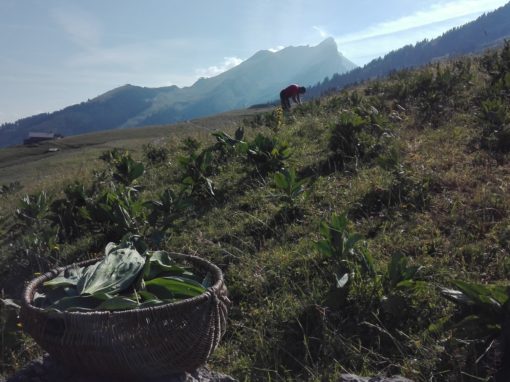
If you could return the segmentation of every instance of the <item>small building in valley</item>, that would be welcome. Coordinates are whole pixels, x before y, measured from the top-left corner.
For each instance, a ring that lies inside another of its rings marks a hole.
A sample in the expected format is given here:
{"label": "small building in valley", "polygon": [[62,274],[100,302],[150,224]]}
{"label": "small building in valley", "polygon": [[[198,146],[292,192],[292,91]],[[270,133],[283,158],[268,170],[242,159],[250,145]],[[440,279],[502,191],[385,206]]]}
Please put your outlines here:
{"label": "small building in valley", "polygon": [[62,135],[54,133],[36,132],[30,132],[28,138],[24,139],[23,144],[26,145],[38,143],[43,141],[52,140],[60,138],[62,138]]}

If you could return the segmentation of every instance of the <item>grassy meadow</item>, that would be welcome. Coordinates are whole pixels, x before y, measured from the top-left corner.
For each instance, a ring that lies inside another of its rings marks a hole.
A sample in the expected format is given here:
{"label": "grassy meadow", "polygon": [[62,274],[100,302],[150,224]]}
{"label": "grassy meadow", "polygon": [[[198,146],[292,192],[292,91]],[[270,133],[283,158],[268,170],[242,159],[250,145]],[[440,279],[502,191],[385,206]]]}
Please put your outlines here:
{"label": "grassy meadow", "polygon": [[[131,232],[142,235],[151,247],[198,255],[211,260],[224,271],[232,305],[226,334],[208,366],[243,381],[336,380],[341,373],[401,375],[417,381],[489,381],[509,356],[508,278],[510,273],[510,43],[501,50],[393,73],[385,79],[371,81],[312,100],[284,114],[279,108],[202,119],[190,134],[189,124],[111,132],[68,138],[49,144],[61,150],[48,154],[46,144],[31,148],[18,147],[0,150],[0,230],[1,236],[0,287],[4,299],[18,300],[25,280],[55,266],[98,256],[105,244]],[[15,310],[3,305],[0,370],[7,376],[42,351],[16,325]]]}

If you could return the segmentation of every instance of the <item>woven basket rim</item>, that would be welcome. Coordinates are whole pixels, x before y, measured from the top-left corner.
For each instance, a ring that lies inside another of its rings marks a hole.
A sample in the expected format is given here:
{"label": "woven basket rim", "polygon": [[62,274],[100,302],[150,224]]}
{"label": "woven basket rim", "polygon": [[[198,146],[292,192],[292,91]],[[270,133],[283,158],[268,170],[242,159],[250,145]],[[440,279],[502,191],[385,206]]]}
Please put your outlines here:
{"label": "woven basket rim", "polygon": [[93,264],[101,260],[104,256],[92,259],[74,263],[64,266],[55,268],[31,280],[27,285],[24,290],[22,298],[22,304],[25,309],[58,317],[67,317],[116,316],[128,316],[134,314],[146,313],[170,308],[196,304],[206,300],[211,297],[217,295],[220,290],[224,287],[224,280],[222,270],[211,262],[198,256],[185,254],[176,252],[166,251],[173,257],[183,260],[188,260],[199,263],[205,268],[212,272],[215,279],[215,283],[201,294],[191,298],[186,298],[178,301],[142,308],[138,308],[114,311],[98,310],[88,312],[78,311],[65,311],[53,310],[49,311],[35,306],[31,303],[35,293],[42,283],[55,277],[61,272],[76,265],[81,266]]}

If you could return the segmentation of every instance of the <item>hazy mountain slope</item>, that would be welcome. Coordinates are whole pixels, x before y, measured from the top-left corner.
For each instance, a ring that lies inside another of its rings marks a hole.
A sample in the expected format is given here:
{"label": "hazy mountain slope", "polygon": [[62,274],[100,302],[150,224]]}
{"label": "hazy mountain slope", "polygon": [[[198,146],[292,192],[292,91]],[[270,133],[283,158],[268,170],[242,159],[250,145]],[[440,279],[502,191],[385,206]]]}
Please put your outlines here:
{"label": "hazy mountain slope", "polygon": [[122,86],[86,102],[71,106],[57,112],[42,114],[0,126],[0,147],[21,143],[30,131],[47,132],[57,132],[65,136],[118,128],[170,123],[249,106],[258,103],[277,98],[279,90],[290,83],[296,82],[306,86],[314,84],[335,73],[342,73],[357,67],[339,53],[335,42],[331,38],[314,47],[305,46],[289,47],[277,52],[260,51],[239,65],[217,76],[210,78],[202,78],[190,87],[180,88],[176,86],[156,88],[146,88],[129,85]]}
{"label": "hazy mountain slope", "polygon": [[22,143],[30,131],[51,132],[57,132],[66,136],[75,135],[88,132],[100,131],[109,129],[113,126],[119,126],[128,119],[132,118],[150,106],[159,92],[171,93],[179,88],[172,87],[157,89],[144,88],[130,85],[125,85],[86,102],[74,105],[53,113],[45,113],[18,120],[14,123],[2,125],[0,129],[0,147]]}
{"label": "hazy mountain slope", "polygon": [[206,79],[200,79],[192,86],[171,94],[165,93],[159,94],[152,106],[142,113],[145,121],[128,121],[125,126],[132,126],[144,124],[159,124],[208,115],[215,113],[233,109],[247,107],[254,104],[277,98],[281,88],[291,83],[296,82],[305,85],[311,85],[334,73],[349,71],[357,66],[338,53],[337,46],[333,39],[329,38],[314,47],[289,47],[278,52],[260,51],[250,58],[234,68],[215,77]]}
{"label": "hazy mountain slope", "polygon": [[460,27],[454,28],[435,39],[429,41],[425,40],[414,45],[408,45],[389,53],[382,58],[376,59],[365,65],[345,74],[337,74],[327,81],[310,89],[309,94],[315,97],[332,88],[341,88],[347,85],[368,79],[386,75],[391,71],[399,69],[420,66],[436,59],[450,57],[470,53],[476,53],[501,43],[506,38],[510,38],[510,2],[492,12],[483,15],[475,20]]}

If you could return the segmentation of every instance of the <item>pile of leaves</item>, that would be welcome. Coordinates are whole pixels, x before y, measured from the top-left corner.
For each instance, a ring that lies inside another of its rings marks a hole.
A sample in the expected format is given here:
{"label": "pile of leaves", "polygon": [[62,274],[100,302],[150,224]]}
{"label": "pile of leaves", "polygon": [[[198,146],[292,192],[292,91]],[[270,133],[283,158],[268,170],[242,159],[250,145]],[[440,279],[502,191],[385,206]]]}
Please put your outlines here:
{"label": "pile of leaves", "polygon": [[66,269],[54,278],[45,282],[43,288],[35,294],[33,304],[46,310],[71,311],[89,311],[106,310],[111,311],[141,308],[163,304],[197,296],[204,292],[211,282],[211,274],[201,277],[189,267],[178,265],[168,252],[162,251],[148,251],[142,243],[131,238],[124,239],[120,244],[110,243],[105,247],[105,257],[94,264],[82,267],[76,265]]}

